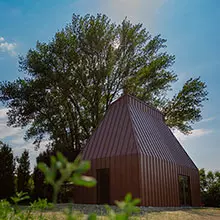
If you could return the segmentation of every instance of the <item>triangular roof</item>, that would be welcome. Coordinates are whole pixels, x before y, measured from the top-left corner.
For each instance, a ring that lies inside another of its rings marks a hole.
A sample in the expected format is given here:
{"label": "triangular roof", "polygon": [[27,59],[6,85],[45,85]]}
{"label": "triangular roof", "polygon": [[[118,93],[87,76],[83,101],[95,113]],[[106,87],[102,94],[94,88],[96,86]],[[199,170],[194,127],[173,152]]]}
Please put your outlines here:
{"label": "triangular roof", "polygon": [[151,157],[164,160],[180,165],[196,169],[195,165],[178,141],[164,121],[164,117],[161,112],[136,98],[130,95],[122,95],[119,99],[112,103],[104,118],[89,140],[83,152],[83,158],[91,160],[98,158],[106,158],[116,156],[134,154],[142,154]]}

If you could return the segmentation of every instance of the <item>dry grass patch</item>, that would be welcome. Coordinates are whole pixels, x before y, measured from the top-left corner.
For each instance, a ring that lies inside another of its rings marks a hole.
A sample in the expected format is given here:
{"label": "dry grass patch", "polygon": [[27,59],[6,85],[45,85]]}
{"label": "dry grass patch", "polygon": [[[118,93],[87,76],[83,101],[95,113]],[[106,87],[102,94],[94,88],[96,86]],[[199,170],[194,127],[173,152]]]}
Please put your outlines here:
{"label": "dry grass patch", "polygon": [[220,220],[220,209],[211,209],[207,208],[209,209],[195,209],[176,211],[170,211],[154,212],[146,214],[143,219],[152,220]]}
{"label": "dry grass patch", "polygon": [[[139,220],[137,219],[145,220],[143,219],[150,220],[220,220],[220,209],[209,208],[206,208],[202,209],[190,209],[175,211],[163,211],[159,212],[155,211],[156,212],[150,212],[142,216],[137,216],[130,218],[133,220]],[[43,214],[43,216],[47,218],[48,220],[52,219],[61,220],[65,220],[66,218],[62,211],[59,211],[56,210],[52,211],[48,211]],[[78,219],[80,220],[82,219],[86,219],[87,215],[84,215],[79,213],[78,215]],[[103,220],[108,219],[104,216],[99,216],[98,219]]]}

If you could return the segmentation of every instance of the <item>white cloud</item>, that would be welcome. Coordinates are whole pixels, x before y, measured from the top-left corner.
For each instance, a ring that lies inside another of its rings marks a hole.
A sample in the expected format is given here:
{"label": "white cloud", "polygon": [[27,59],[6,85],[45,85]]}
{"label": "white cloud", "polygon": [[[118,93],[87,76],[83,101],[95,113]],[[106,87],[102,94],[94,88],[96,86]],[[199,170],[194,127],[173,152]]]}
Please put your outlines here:
{"label": "white cloud", "polygon": [[19,128],[8,127],[7,124],[7,113],[6,115],[7,110],[6,108],[2,108],[1,110],[0,108],[0,135],[1,139],[7,138],[14,135],[20,135],[23,131]]}
{"label": "white cloud", "polygon": [[191,132],[193,133],[188,136],[190,137],[200,137],[211,133],[214,131],[207,129],[196,129]]}
{"label": "white cloud", "polygon": [[0,109],[0,136],[1,140],[9,145],[13,150],[15,156],[20,156],[25,149],[27,149],[29,152],[31,165],[31,169],[32,171],[36,163],[36,158],[41,151],[45,150],[44,144],[45,146],[47,142],[42,143],[42,148],[37,151],[34,148],[34,146],[31,141],[26,141],[23,139],[24,133],[25,131],[19,128],[8,127],[7,124],[7,116],[6,111],[7,113],[7,108],[4,108]]}
{"label": "white cloud", "polygon": [[106,1],[101,1],[101,7],[102,11],[115,20],[121,20],[127,17],[133,21],[134,22],[139,22],[144,23],[150,30],[153,26],[155,21],[155,19],[161,7],[167,0],[104,0]]}
{"label": "white cloud", "polygon": [[2,119],[6,119],[7,118],[6,111],[7,113],[7,108],[3,108],[1,109],[0,110],[0,121]]}
{"label": "white cloud", "polygon": [[215,117],[208,117],[210,118],[205,118],[200,121],[201,122],[207,122],[215,120]]}
{"label": "white cloud", "polygon": [[6,52],[13,56],[16,55],[16,51],[15,50],[17,46],[17,44],[15,43],[10,43],[6,41],[5,40],[3,37],[0,37],[0,52]]}
{"label": "white cloud", "polygon": [[214,130],[206,129],[200,128],[202,129],[196,129],[192,130],[191,134],[187,135],[185,135],[179,131],[178,130],[174,130],[173,132],[177,139],[181,142],[192,139],[192,138],[196,138],[201,137],[205,135],[207,135],[214,132],[212,131]]}

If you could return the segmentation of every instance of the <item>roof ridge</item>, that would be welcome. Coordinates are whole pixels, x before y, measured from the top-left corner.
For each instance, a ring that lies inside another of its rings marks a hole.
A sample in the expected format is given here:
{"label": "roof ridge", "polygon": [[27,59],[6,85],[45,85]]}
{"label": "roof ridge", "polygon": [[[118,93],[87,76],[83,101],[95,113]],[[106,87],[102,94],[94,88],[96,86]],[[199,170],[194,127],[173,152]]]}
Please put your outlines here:
{"label": "roof ridge", "polygon": [[122,95],[110,104],[110,106],[111,106],[116,103],[122,99],[126,97],[132,97],[130,98],[134,99],[139,102],[155,111],[162,115],[164,118],[164,114],[158,109],[151,104],[150,103],[146,103],[146,102],[140,99],[133,95],[129,94],[122,94]]}
{"label": "roof ridge", "polygon": [[128,96],[136,100],[137,101],[141,102],[141,103],[150,108],[153,110],[157,111],[159,113],[164,116],[164,114],[158,109],[151,104],[149,103],[147,103],[140,99],[132,95],[128,94],[127,93]]}

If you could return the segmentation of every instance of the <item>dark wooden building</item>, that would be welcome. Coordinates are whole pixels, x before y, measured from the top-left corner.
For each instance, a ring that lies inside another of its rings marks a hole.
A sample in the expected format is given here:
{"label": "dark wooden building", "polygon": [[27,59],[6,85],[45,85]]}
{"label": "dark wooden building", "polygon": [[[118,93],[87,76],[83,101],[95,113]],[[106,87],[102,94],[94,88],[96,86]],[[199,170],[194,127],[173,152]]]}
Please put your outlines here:
{"label": "dark wooden building", "polygon": [[119,200],[123,199],[127,192],[131,192],[133,196],[141,199],[141,205],[146,206],[200,206],[200,197],[199,174],[198,169],[165,123],[164,118],[160,111],[129,95],[124,95],[114,102],[110,107],[106,115],[89,140],[83,151],[83,159],[90,160],[92,165],[91,170],[89,174],[93,176],[97,179],[97,186],[91,189],[81,188],[76,192],[75,198],[75,202],[80,203],[98,204],[107,203],[113,204],[115,200]]}

